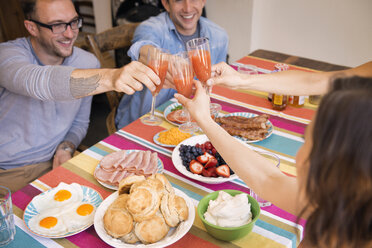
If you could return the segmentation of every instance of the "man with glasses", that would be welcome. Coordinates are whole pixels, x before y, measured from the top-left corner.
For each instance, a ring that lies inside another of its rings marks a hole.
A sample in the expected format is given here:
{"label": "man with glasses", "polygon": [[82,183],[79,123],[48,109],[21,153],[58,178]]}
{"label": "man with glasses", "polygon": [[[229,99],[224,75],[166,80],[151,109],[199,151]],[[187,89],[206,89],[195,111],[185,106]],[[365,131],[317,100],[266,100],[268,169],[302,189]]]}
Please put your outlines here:
{"label": "man with glasses", "polygon": [[49,25],[47,24],[42,23],[32,19],[29,19],[29,21],[31,21],[35,23],[40,26],[50,29],[54,34],[59,34],[65,32],[69,25],[72,30],[76,30],[82,27],[82,18],[80,17],[76,17],[78,18],[75,18],[71,21],[67,23],[58,23]]}
{"label": "man with glasses", "polygon": [[86,134],[89,122],[92,95],[112,90],[120,91],[130,94],[143,89],[144,85],[152,91],[160,80],[151,69],[138,62],[133,62],[122,68],[116,69],[97,69],[100,65],[94,55],[83,50],[73,46],[83,21],[78,15],[71,0],[29,0],[25,6],[25,26],[31,37],[18,39],[0,44],[0,185],[6,185],[14,191],[26,185],[54,167],[58,166],[71,158],[74,151]]}

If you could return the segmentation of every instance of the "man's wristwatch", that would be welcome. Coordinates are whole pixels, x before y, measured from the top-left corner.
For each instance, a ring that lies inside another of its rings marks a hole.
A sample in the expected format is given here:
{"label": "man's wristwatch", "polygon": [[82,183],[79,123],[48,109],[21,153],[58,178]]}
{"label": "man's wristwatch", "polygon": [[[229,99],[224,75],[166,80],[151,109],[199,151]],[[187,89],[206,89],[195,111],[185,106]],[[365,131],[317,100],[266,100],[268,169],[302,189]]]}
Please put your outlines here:
{"label": "man's wristwatch", "polygon": [[72,148],[67,144],[62,143],[58,148],[58,149],[66,151],[70,153],[71,155],[72,156],[74,152],[74,149]]}
{"label": "man's wristwatch", "polygon": [[72,155],[74,151],[71,147],[65,146],[64,145],[61,149],[65,151],[67,151]]}

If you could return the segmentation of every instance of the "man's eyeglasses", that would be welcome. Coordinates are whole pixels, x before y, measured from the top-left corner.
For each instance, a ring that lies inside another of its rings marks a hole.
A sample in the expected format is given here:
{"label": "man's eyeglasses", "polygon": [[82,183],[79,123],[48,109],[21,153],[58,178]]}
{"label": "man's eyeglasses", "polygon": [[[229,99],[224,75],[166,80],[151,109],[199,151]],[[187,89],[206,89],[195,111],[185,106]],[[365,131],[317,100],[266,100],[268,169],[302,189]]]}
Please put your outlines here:
{"label": "man's eyeglasses", "polygon": [[82,20],[84,20],[80,17],[76,19],[75,19],[70,22],[66,23],[62,23],[50,24],[50,25],[42,23],[32,19],[29,19],[29,21],[31,21],[42,27],[50,29],[54,34],[59,34],[65,32],[67,28],[67,26],[70,26],[71,29],[74,30],[78,29],[82,27]]}

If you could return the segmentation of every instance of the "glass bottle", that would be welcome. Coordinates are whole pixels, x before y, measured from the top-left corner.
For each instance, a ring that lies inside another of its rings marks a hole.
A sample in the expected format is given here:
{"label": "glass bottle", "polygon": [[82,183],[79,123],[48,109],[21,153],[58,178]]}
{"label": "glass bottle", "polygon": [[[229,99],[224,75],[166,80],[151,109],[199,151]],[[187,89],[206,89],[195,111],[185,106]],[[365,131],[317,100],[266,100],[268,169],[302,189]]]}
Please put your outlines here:
{"label": "glass bottle", "polygon": [[[281,71],[285,71],[289,69],[289,66],[286,64],[282,63],[278,63],[274,65],[274,70],[271,72],[273,73]],[[268,99],[271,103],[273,98],[273,93],[268,93]]]}
{"label": "glass bottle", "polygon": [[274,110],[280,110],[280,111],[285,109],[287,105],[287,95],[275,94],[273,94],[272,97],[272,106]]}
{"label": "glass bottle", "polygon": [[[283,110],[286,108],[288,101],[288,97],[287,95],[275,94],[269,93],[268,98],[272,103],[272,106],[274,110]],[[286,64],[282,63],[278,63],[274,65],[274,69],[275,68],[273,72],[285,71],[289,69],[289,66]],[[271,96],[271,100],[270,98]]]}
{"label": "glass bottle", "polygon": [[305,96],[294,96],[290,95],[289,97],[288,95],[288,104],[295,107],[300,107],[304,106],[305,98]]}

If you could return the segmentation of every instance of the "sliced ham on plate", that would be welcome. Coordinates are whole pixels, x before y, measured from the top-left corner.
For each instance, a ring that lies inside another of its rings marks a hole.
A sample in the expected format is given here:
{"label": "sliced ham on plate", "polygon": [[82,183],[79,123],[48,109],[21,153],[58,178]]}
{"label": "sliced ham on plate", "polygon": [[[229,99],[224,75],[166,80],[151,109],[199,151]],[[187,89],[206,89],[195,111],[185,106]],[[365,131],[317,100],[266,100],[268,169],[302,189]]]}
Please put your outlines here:
{"label": "sliced ham on plate", "polygon": [[156,152],[136,150],[129,153],[129,152],[125,150],[122,150],[109,154],[102,158],[101,163],[97,167],[94,172],[94,176],[98,181],[114,186],[118,186],[120,181],[126,177],[133,175],[139,175],[150,176],[158,172],[158,155]]}

